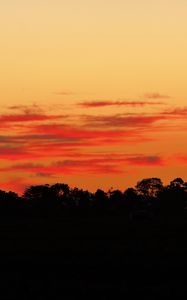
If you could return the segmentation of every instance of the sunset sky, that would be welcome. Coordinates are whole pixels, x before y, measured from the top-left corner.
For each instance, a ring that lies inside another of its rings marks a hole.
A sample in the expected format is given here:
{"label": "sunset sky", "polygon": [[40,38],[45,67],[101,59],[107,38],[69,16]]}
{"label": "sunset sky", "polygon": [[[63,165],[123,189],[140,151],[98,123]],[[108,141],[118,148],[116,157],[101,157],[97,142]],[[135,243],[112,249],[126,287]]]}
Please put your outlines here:
{"label": "sunset sky", "polygon": [[181,0],[34,0],[30,1],[20,0],[8,0],[0,2],[0,35],[1,39],[0,76],[0,189],[13,190],[21,193],[28,185],[61,182],[93,191],[97,188],[107,190],[111,187],[123,190],[129,186],[134,186],[139,179],[150,177],[160,177],[165,184],[176,177],[187,178],[187,0]]}

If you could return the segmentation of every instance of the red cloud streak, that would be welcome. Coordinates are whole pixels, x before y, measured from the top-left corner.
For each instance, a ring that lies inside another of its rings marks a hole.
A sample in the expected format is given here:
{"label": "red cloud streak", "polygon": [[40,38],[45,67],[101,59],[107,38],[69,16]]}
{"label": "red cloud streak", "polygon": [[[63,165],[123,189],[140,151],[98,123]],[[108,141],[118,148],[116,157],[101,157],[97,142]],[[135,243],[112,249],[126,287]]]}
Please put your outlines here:
{"label": "red cloud streak", "polygon": [[67,116],[58,115],[54,115],[36,114],[18,114],[16,115],[1,115],[0,118],[0,122],[3,123],[7,123],[24,122],[28,122],[41,121],[56,120],[61,119]]}
{"label": "red cloud streak", "polygon": [[85,154],[85,159],[81,160],[71,159],[60,161],[55,162],[49,165],[44,165],[40,163],[37,164],[32,162],[13,165],[9,167],[0,168],[0,172],[24,171],[26,172],[38,174],[70,174],[88,173],[86,172],[98,174],[111,173],[117,173],[122,172],[122,168],[129,165],[146,166],[163,166],[163,158],[156,156],[146,156],[124,157],[119,156],[114,158],[109,156],[108,157],[104,157],[91,159],[87,159]]}

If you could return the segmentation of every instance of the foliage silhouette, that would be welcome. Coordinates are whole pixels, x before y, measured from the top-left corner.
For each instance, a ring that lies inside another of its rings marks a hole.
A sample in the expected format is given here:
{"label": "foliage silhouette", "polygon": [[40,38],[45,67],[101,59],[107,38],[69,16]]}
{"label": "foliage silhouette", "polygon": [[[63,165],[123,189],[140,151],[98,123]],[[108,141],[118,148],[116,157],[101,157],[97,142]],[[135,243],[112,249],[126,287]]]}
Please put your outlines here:
{"label": "foliage silhouette", "polygon": [[110,189],[108,192],[99,189],[94,193],[78,188],[70,188],[68,184],[64,183],[58,183],[51,185],[47,184],[31,186],[25,190],[22,196],[18,196],[15,192],[7,192],[0,190],[0,217],[13,216],[27,216],[27,215],[40,217],[60,215],[72,213],[99,214],[121,214],[130,221],[140,216],[151,219],[159,218],[171,219],[183,217],[184,218],[186,214],[187,196],[187,183],[180,178],[176,178],[165,187],[159,178],[147,178],[138,182],[135,188],[129,188],[124,191]]}
{"label": "foliage silhouette", "polygon": [[[13,192],[7,192],[0,190],[0,237],[1,243],[0,252],[3,262],[8,261],[11,256],[12,269],[17,262],[16,272],[4,278],[4,270],[1,274],[0,297],[3,286],[12,278],[10,299],[15,299],[14,291],[19,283],[21,293],[23,290],[23,299],[73,299],[77,299],[77,292],[82,299],[126,299],[140,298],[145,299],[156,299],[163,295],[169,298],[168,292],[171,288],[176,290],[177,300],[179,291],[187,294],[186,280],[184,276],[187,265],[186,253],[187,249],[187,239],[186,235],[187,225],[186,205],[187,201],[187,184],[179,177],[164,186],[159,178],[147,178],[138,182],[136,186],[122,191],[115,189],[110,189],[107,193],[99,188],[95,193],[74,187],[72,188],[66,183],[47,184],[28,187],[21,197]],[[24,262],[24,269],[20,272],[21,262]],[[44,289],[42,285],[43,279],[45,279]],[[55,298],[58,291],[60,297]]]}

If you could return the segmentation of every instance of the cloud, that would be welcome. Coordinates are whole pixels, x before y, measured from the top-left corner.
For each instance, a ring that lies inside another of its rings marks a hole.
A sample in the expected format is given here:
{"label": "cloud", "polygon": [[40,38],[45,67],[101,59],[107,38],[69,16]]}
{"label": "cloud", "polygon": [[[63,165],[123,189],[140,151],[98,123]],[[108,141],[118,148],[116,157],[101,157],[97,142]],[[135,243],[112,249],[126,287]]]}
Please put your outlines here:
{"label": "cloud", "polygon": [[42,168],[44,166],[41,164],[36,164],[29,162],[30,163],[26,163],[18,164],[14,165],[14,167],[16,170],[21,169],[21,170],[34,169]]}
{"label": "cloud", "polygon": [[139,106],[150,106],[161,105],[165,104],[163,102],[159,102],[143,101],[87,101],[83,102],[77,104],[85,108],[107,107],[105,106],[130,106],[134,107]]}
{"label": "cloud", "polygon": [[18,111],[25,114],[40,114],[44,112],[45,111],[41,108],[42,107],[36,104],[31,104],[33,105],[20,105],[8,106],[7,108],[10,110],[14,111]]}
{"label": "cloud", "polygon": [[55,138],[68,139],[68,140],[77,139],[86,139],[108,137],[116,137],[116,134],[121,135],[123,135],[123,131],[117,130],[119,131],[113,130],[110,131],[102,129],[96,130],[89,129],[84,126],[77,126],[61,124],[40,124],[42,125],[37,125],[29,126],[28,128],[30,131],[30,133],[35,133],[41,134],[39,133],[51,135]]}
{"label": "cloud", "polygon": [[45,165],[23,164],[18,164],[7,167],[0,168],[0,172],[10,172],[21,171],[29,173],[38,174],[45,174],[45,178],[49,173],[49,177],[52,175],[59,175],[63,174],[67,175],[78,174],[88,174],[88,172],[92,174],[100,174],[113,173],[117,173],[121,172],[118,166],[113,165],[108,163],[103,160],[102,163],[97,161],[89,160],[63,160],[65,161],[60,161],[53,163],[49,165]]}
{"label": "cloud", "polygon": [[137,156],[133,157],[129,157],[126,161],[131,165],[146,166],[163,166],[164,164],[164,162],[162,158],[158,156]]}
{"label": "cloud", "polygon": [[94,159],[76,160],[66,160],[57,162],[56,165],[62,167],[66,167],[87,166],[100,165],[104,164],[111,165],[121,164],[125,166],[126,165],[134,165],[153,166],[157,165],[158,166],[162,166],[163,164],[163,160],[161,157],[157,156],[144,156],[143,154],[139,156],[134,156],[132,155],[128,157],[123,157],[119,154],[119,158],[117,154],[114,158],[112,155]]}
{"label": "cloud", "polygon": [[[20,190],[31,184],[46,182],[47,178],[52,182],[66,176],[82,176],[85,178],[90,175],[115,175],[127,173],[131,170],[140,168],[154,168],[166,166],[166,163],[170,165],[170,161],[154,153],[148,154],[138,153],[137,143],[141,143],[141,149],[149,151],[155,147],[151,144],[146,148],[145,142],[154,141],[158,141],[163,138],[162,133],[173,132],[173,130],[180,130],[185,123],[187,112],[187,107],[176,107],[152,113],[146,111],[147,105],[152,105],[152,101],[106,101],[90,103],[83,102],[78,104],[83,106],[88,104],[92,107],[119,106],[131,106],[130,113],[115,113],[110,109],[112,113],[108,112],[108,114],[103,112],[79,114],[65,115],[61,114],[55,115],[49,106],[45,106],[45,111],[41,110],[37,105],[29,106],[20,105],[10,106],[7,114],[0,114],[0,144],[1,178],[9,178],[5,180],[1,180],[5,187],[12,189]],[[142,106],[146,108],[144,113],[134,113],[134,106]],[[179,164],[187,161],[184,157],[176,160]],[[69,109],[78,109],[76,104]],[[153,106],[161,102],[155,100]],[[131,153],[123,153],[124,150]],[[116,152],[121,150],[121,154]],[[132,154],[133,151],[137,153]]]}
{"label": "cloud", "polygon": [[153,99],[169,99],[170,97],[170,96],[158,93],[159,92],[155,92],[151,93],[147,93],[143,96],[146,98],[155,100]]}
{"label": "cloud", "polygon": [[187,107],[178,107],[173,109],[172,109],[162,112],[162,114],[167,115],[182,116],[186,116],[187,114]]}
{"label": "cloud", "polygon": [[58,96],[67,96],[75,94],[73,92],[64,90],[65,91],[60,91],[52,93]]}
{"label": "cloud", "polygon": [[[38,159],[42,157],[50,158],[59,157],[66,152],[65,148],[84,149],[93,149],[93,147],[99,147],[124,144],[125,143],[141,143],[153,140],[152,134],[150,136],[150,130],[152,133],[152,126],[156,130],[155,124],[163,120],[167,120],[168,116],[160,115],[143,115],[127,116],[123,114],[111,115],[105,116],[83,115],[79,116],[79,120],[71,124],[59,123],[63,117],[66,119],[66,116],[61,116],[42,114],[36,115],[17,114],[13,115],[0,115],[1,124],[7,125],[6,130],[3,128],[3,134],[0,135],[0,160]],[[80,122],[79,125],[75,123]]]}
{"label": "cloud", "polygon": [[142,155],[136,156],[127,156],[122,157],[121,155],[113,157],[109,155],[107,156],[103,156],[96,158],[90,158],[86,157],[81,159],[68,159],[57,161],[47,165],[44,164],[28,163],[15,164],[8,167],[4,167],[0,168],[0,172],[9,172],[22,171],[35,174],[40,174],[40,177],[47,177],[48,173],[49,176],[63,174],[69,175],[74,174],[104,174],[108,173],[115,174],[122,173],[124,172],[124,168],[130,165],[137,166],[155,166],[159,167],[164,165],[162,157],[156,156],[146,156]]}
{"label": "cloud", "polygon": [[117,165],[117,161],[111,163],[111,160],[105,159],[93,159],[75,160],[68,159],[70,160],[59,161],[55,162],[53,166],[57,168],[57,170],[60,170],[66,174],[106,174],[110,173],[114,174],[121,173],[123,172],[121,168]]}
{"label": "cloud", "polygon": [[0,121],[1,125],[4,123],[28,122],[43,121],[56,120],[64,118],[67,118],[67,116],[63,115],[54,115],[36,114],[13,114],[9,115],[0,115]]}
{"label": "cloud", "polygon": [[[38,184],[37,180],[43,182],[47,179],[50,180],[59,179],[62,175],[69,176],[78,175],[82,176],[95,175],[104,175],[108,174],[113,175],[119,175],[128,172],[130,166],[145,167],[160,167],[164,166],[164,160],[162,157],[155,155],[146,155],[139,153],[132,154],[118,153],[88,153],[76,152],[75,149],[67,149],[67,152],[62,153],[60,160],[49,162],[51,163],[42,162],[42,159],[51,155],[46,151],[41,151],[45,156],[41,155],[41,159],[37,161],[32,154],[28,159],[30,161],[22,162],[23,160],[28,158],[20,153],[20,163],[2,166],[0,169],[0,173],[6,174],[6,178],[10,174],[16,174],[14,180],[11,179],[1,183],[2,188],[14,190],[20,193],[28,186],[32,184]],[[57,158],[56,153],[53,158],[53,159]],[[13,156],[13,153],[8,154]],[[15,153],[15,159],[17,154]],[[19,160],[17,156],[17,160]]]}
{"label": "cloud", "polygon": [[134,127],[151,125],[156,122],[166,119],[164,116],[158,115],[148,115],[126,116],[122,114],[117,114],[119,115],[101,116],[85,115],[84,118],[87,125],[92,126],[96,126],[103,127],[101,126],[118,127],[123,127],[121,128],[128,127]]}
{"label": "cloud", "polygon": [[177,162],[184,164],[187,164],[187,155],[177,155],[173,158],[175,158]]}
{"label": "cloud", "polygon": [[21,160],[25,159],[34,158],[34,155],[30,153],[29,152],[27,148],[22,145],[18,145],[17,147],[15,142],[15,146],[13,145],[0,145],[0,160]]}
{"label": "cloud", "polygon": [[56,178],[54,174],[46,173],[37,173],[33,176],[37,177],[44,178]]}

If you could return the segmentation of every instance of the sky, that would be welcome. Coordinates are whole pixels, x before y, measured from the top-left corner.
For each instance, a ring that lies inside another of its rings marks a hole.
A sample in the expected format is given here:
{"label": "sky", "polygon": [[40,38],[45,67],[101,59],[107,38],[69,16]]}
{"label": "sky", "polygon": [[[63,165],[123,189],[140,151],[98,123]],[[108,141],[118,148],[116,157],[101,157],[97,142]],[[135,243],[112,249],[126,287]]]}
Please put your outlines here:
{"label": "sky", "polygon": [[8,0],[0,2],[0,35],[1,39],[0,72],[0,189],[13,190],[22,193],[28,185],[61,182],[93,191],[99,188],[106,190],[112,187],[121,190],[134,185],[143,178],[158,177],[166,183],[179,176],[187,181],[187,90],[186,86],[187,64],[187,4],[186,0],[72,0]]}

